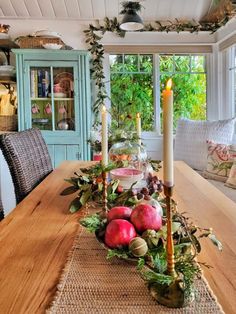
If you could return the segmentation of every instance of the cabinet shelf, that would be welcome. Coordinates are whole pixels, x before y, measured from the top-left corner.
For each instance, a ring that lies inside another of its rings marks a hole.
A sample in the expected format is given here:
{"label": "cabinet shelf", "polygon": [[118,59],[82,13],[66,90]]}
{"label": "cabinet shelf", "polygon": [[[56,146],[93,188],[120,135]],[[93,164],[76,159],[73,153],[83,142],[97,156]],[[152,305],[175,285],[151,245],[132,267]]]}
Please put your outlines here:
{"label": "cabinet shelf", "polygon": [[[31,101],[50,101],[52,100],[51,96],[50,98],[42,97],[38,97],[40,98],[31,98]],[[72,101],[75,99],[73,98],[68,98],[62,97],[64,98],[54,97],[54,101]]]}

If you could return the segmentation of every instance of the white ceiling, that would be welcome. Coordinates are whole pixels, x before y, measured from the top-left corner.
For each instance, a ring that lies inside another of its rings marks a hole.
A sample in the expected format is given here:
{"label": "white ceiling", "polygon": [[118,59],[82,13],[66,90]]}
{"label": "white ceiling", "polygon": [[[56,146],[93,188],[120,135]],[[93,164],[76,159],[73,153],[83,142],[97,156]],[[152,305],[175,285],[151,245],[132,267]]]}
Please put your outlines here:
{"label": "white ceiling", "polygon": [[[0,0],[0,18],[4,24],[4,19],[57,19],[68,19],[82,21],[91,21],[96,19],[103,20],[105,16],[111,18],[116,17],[122,18],[119,14],[123,0]],[[144,22],[149,22],[157,20],[161,21],[178,19],[183,20],[194,20],[199,21],[209,10],[214,0],[141,0],[140,2],[143,7],[140,14],[143,18]]]}

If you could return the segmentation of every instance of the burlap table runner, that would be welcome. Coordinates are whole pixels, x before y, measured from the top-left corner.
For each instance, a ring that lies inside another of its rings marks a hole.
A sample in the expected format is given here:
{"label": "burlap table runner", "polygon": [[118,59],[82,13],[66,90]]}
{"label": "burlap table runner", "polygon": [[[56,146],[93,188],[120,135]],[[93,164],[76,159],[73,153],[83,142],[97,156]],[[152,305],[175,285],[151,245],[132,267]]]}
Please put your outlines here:
{"label": "burlap table runner", "polygon": [[166,313],[175,314],[179,313],[192,314],[218,314],[223,312],[215,297],[210,289],[204,279],[197,280],[195,286],[196,293],[195,300],[191,304],[184,308],[180,309],[172,309],[159,305],[150,295],[147,287],[137,271],[135,265],[125,261],[117,259],[107,260],[106,257],[107,252],[96,239],[94,235],[89,233],[83,228],[77,236],[74,243],[73,248],[69,255],[67,264],[61,277],[55,299],[47,312],[48,314],[57,313],[110,313],[132,313],[136,314],[153,313]]}

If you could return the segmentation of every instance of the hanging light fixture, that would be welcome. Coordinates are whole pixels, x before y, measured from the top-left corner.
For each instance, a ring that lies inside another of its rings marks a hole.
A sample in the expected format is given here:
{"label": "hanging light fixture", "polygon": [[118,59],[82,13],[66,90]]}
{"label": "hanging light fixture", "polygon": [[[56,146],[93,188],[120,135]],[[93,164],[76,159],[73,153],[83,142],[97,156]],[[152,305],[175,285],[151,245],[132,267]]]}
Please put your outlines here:
{"label": "hanging light fixture", "polygon": [[138,2],[128,1],[126,1],[122,3],[123,8],[121,12],[119,13],[124,15],[122,21],[119,28],[125,31],[135,31],[140,30],[144,28],[143,22],[141,18],[137,13],[138,12],[141,10],[141,4]]}

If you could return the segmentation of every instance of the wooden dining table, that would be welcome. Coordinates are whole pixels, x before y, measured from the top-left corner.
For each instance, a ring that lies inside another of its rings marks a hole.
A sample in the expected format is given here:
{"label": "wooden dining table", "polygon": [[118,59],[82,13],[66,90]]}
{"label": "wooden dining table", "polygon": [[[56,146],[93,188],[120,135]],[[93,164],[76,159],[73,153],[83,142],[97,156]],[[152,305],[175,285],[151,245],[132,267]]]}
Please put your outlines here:
{"label": "wooden dining table", "polygon": [[[71,249],[75,237],[80,227],[79,218],[83,215],[83,211],[71,214],[68,209],[70,203],[76,195],[61,196],[60,193],[69,185],[64,179],[73,176],[74,171],[92,164],[94,162],[72,161],[66,161],[57,168],[26,197],[0,224],[0,313],[44,313],[51,303],[56,292],[59,279],[67,259],[68,253]],[[175,176],[174,199],[178,202],[178,207],[181,212],[186,212],[193,222],[202,227],[212,227],[217,237],[224,244],[222,253],[207,239],[203,241],[202,251],[198,258],[199,261],[212,266],[211,268],[203,268],[204,274],[213,292],[224,310],[228,314],[236,313],[236,204],[228,198],[184,163],[178,160],[175,164]]]}

